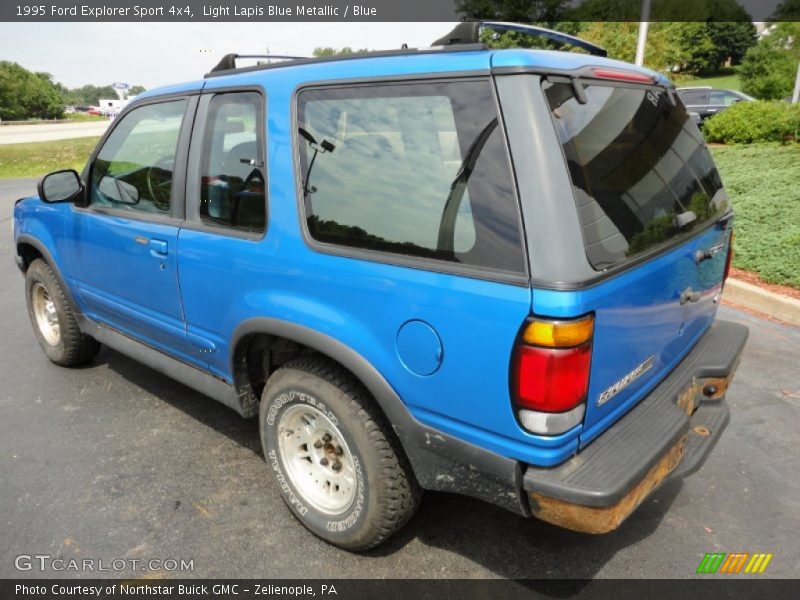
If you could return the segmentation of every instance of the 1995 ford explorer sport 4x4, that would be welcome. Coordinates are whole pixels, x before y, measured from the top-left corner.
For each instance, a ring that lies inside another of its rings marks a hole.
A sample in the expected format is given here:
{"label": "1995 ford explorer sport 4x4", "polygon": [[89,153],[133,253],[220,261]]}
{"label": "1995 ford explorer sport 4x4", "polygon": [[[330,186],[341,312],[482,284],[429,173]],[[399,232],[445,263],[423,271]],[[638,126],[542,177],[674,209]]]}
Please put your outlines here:
{"label": "1995 ford explorer sport 4x4", "polygon": [[50,360],[65,367],[86,363],[104,343],[259,421],[265,459],[291,512],[314,534],[345,549],[360,550],[378,545],[412,517],[424,489],[463,493],[573,530],[600,533],[615,529],[663,480],[697,470],[728,422],[725,394],[747,337],[747,328],[714,318],[731,257],[732,213],[721,180],[702,138],[668,80],[657,73],[602,57],[602,50],[579,40],[591,53],[488,48],[469,44],[469,23],[431,49],[366,54],[340,59],[299,59],[238,69],[232,54],[201,81],[148,92],[129,105],[110,127],[82,172],[58,171],[40,181],[38,196],[18,201],[13,214],[17,261],[25,275],[28,310],[36,337]]}

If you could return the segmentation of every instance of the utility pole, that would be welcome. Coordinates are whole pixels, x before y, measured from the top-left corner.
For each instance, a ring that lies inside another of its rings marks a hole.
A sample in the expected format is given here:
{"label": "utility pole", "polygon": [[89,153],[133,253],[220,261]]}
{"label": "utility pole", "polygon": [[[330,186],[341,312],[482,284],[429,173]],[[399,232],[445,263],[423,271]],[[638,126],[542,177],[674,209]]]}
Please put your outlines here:
{"label": "utility pole", "polygon": [[797,104],[800,100],[800,62],[798,62],[798,67],[795,85],[794,90],[792,97],[792,104]]}
{"label": "utility pole", "polygon": [[638,66],[643,66],[644,62],[646,42],[648,32],[651,4],[651,0],[643,0],[642,3],[641,20],[640,20],[636,54],[635,63]]}

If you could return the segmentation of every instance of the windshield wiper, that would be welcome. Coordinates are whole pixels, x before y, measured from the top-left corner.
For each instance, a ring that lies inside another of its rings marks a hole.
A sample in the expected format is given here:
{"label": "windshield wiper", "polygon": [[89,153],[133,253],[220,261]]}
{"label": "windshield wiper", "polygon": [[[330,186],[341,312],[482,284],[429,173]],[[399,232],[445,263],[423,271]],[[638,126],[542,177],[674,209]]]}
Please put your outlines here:
{"label": "windshield wiper", "polygon": [[481,152],[490,136],[498,125],[498,119],[496,116],[484,127],[469,147],[455,178],[452,182],[440,222],[437,250],[451,253],[454,252],[454,239],[455,225],[461,202],[465,193],[468,181],[474,169]]}

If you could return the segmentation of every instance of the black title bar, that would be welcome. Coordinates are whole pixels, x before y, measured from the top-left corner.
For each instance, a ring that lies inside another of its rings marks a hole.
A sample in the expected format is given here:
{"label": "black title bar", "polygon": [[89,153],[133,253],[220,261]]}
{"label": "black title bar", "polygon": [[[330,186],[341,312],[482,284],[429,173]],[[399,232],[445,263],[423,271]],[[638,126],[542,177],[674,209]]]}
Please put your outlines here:
{"label": "black title bar", "polygon": [[[364,0],[357,2],[338,0],[317,1],[257,0],[208,1],[195,0],[4,0],[0,4],[0,21],[31,22],[203,22],[347,21],[352,22],[406,21],[419,22],[432,21],[449,22],[465,20],[501,20],[521,22],[595,21],[642,21],[642,0],[563,0],[559,2],[532,0],[528,3],[488,2],[481,0]],[[800,3],[790,0],[719,0],[712,2],[693,0],[652,0],[648,21],[800,21]]]}

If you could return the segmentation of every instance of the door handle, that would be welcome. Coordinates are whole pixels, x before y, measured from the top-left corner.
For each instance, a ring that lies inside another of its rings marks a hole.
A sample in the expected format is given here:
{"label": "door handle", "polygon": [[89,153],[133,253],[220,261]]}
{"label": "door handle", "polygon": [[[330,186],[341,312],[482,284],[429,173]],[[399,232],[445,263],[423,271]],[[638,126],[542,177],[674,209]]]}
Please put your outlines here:
{"label": "door handle", "polygon": [[725,244],[718,244],[705,250],[698,249],[695,254],[695,262],[698,264],[705,260],[713,258],[717,254],[725,249]]}
{"label": "door handle", "polygon": [[168,245],[167,241],[163,240],[155,239],[151,239],[148,244],[149,246],[151,255],[155,257],[162,258],[168,254]]}
{"label": "door handle", "polygon": [[698,291],[693,291],[691,287],[688,287],[681,293],[680,298],[680,304],[684,305],[690,302],[693,303],[699,301],[701,297],[701,293]]}

